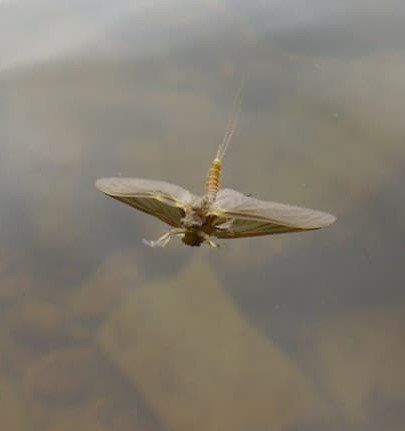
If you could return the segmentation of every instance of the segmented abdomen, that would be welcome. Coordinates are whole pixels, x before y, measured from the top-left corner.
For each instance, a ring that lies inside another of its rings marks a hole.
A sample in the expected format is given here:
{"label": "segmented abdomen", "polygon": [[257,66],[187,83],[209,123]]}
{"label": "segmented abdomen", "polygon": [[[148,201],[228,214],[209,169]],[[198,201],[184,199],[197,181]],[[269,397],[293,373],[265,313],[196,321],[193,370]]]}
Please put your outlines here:
{"label": "segmented abdomen", "polygon": [[212,163],[207,176],[205,187],[205,192],[209,199],[214,201],[219,188],[221,169],[221,161],[216,158]]}

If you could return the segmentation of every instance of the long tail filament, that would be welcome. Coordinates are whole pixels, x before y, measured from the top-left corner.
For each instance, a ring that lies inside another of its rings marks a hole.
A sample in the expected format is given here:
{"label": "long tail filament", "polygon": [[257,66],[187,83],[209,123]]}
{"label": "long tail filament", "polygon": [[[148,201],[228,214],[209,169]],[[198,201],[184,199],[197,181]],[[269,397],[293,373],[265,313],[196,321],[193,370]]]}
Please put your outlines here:
{"label": "long tail filament", "polygon": [[244,81],[244,76],[243,76],[237,93],[235,97],[231,116],[222,142],[219,147],[215,158],[212,163],[207,176],[205,187],[205,193],[209,200],[214,201],[219,188],[222,164],[222,160],[228,147],[237,126],[242,102],[242,93]]}
{"label": "long tail filament", "polygon": [[216,159],[222,160],[232,138],[238,123],[241,106],[242,102],[244,79],[244,75],[242,77],[239,88],[235,97],[233,107],[232,113],[229,120],[222,143],[220,145],[217,152]]}

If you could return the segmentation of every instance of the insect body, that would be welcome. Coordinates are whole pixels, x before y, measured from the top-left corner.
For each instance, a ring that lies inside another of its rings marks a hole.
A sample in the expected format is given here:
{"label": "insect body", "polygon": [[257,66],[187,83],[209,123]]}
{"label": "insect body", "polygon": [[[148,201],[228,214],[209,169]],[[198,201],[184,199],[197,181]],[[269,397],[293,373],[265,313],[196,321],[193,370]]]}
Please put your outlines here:
{"label": "insect body", "polygon": [[200,197],[179,186],[165,182],[133,178],[104,178],[96,180],[96,186],[100,191],[141,211],[158,218],[173,228],[155,241],[144,241],[147,245],[164,247],[173,237],[180,237],[183,243],[190,246],[200,246],[203,242],[212,247],[220,246],[213,241],[212,237],[226,239],[259,236],[319,229],[334,223],[335,216],[314,210],[255,199],[232,189],[223,189],[219,187],[223,155],[230,142],[236,126],[240,104],[240,90],[235,100],[234,111],[225,136],[212,163],[207,176],[204,195]]}

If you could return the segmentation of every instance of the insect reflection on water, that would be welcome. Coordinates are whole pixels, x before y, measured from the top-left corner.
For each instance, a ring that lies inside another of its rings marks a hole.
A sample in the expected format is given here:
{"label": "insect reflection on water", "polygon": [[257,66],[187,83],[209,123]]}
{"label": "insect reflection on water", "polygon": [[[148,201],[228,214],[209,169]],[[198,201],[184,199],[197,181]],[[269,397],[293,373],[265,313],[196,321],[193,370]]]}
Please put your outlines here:
{"label": "insect reflection on water", "polygon": [[198,246],[204,243],[216,248],[220,245],[213,241],[212,237],[223,239],[260,236],[320,229],[334,223],[335,217],[331,214],[304,208],[256,199],[231,189],[221,189],[219,185],[223,158],[236,127],[241,103],[241,86],[235,99],[233,112],[226,133],[208,172],[205,185],[205,192],[203,196],[197,196],[182,187],[165,182],[145,179],[115,177],[98,179],[95,184],[98,189],[107,195],[131,206],[136,209],[158,218],[173,228],[155,241],[143,241],[151,247],[159,246],[164,247],[173,237],[179,237],[185,245]]}

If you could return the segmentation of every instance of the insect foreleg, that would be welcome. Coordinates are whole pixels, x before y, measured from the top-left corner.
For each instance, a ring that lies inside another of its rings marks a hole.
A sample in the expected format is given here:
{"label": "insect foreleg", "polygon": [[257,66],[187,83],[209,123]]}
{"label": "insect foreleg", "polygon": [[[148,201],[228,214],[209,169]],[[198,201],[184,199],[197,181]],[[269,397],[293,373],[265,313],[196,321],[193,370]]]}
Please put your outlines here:
{"label": "insect foreleg", "polygon": [[143,243],[151,247],[165,247],[172,237],[184,234],[184,230],[179,228],[175,228],[167,232],[155,241],[151,241],[143,239]]}

